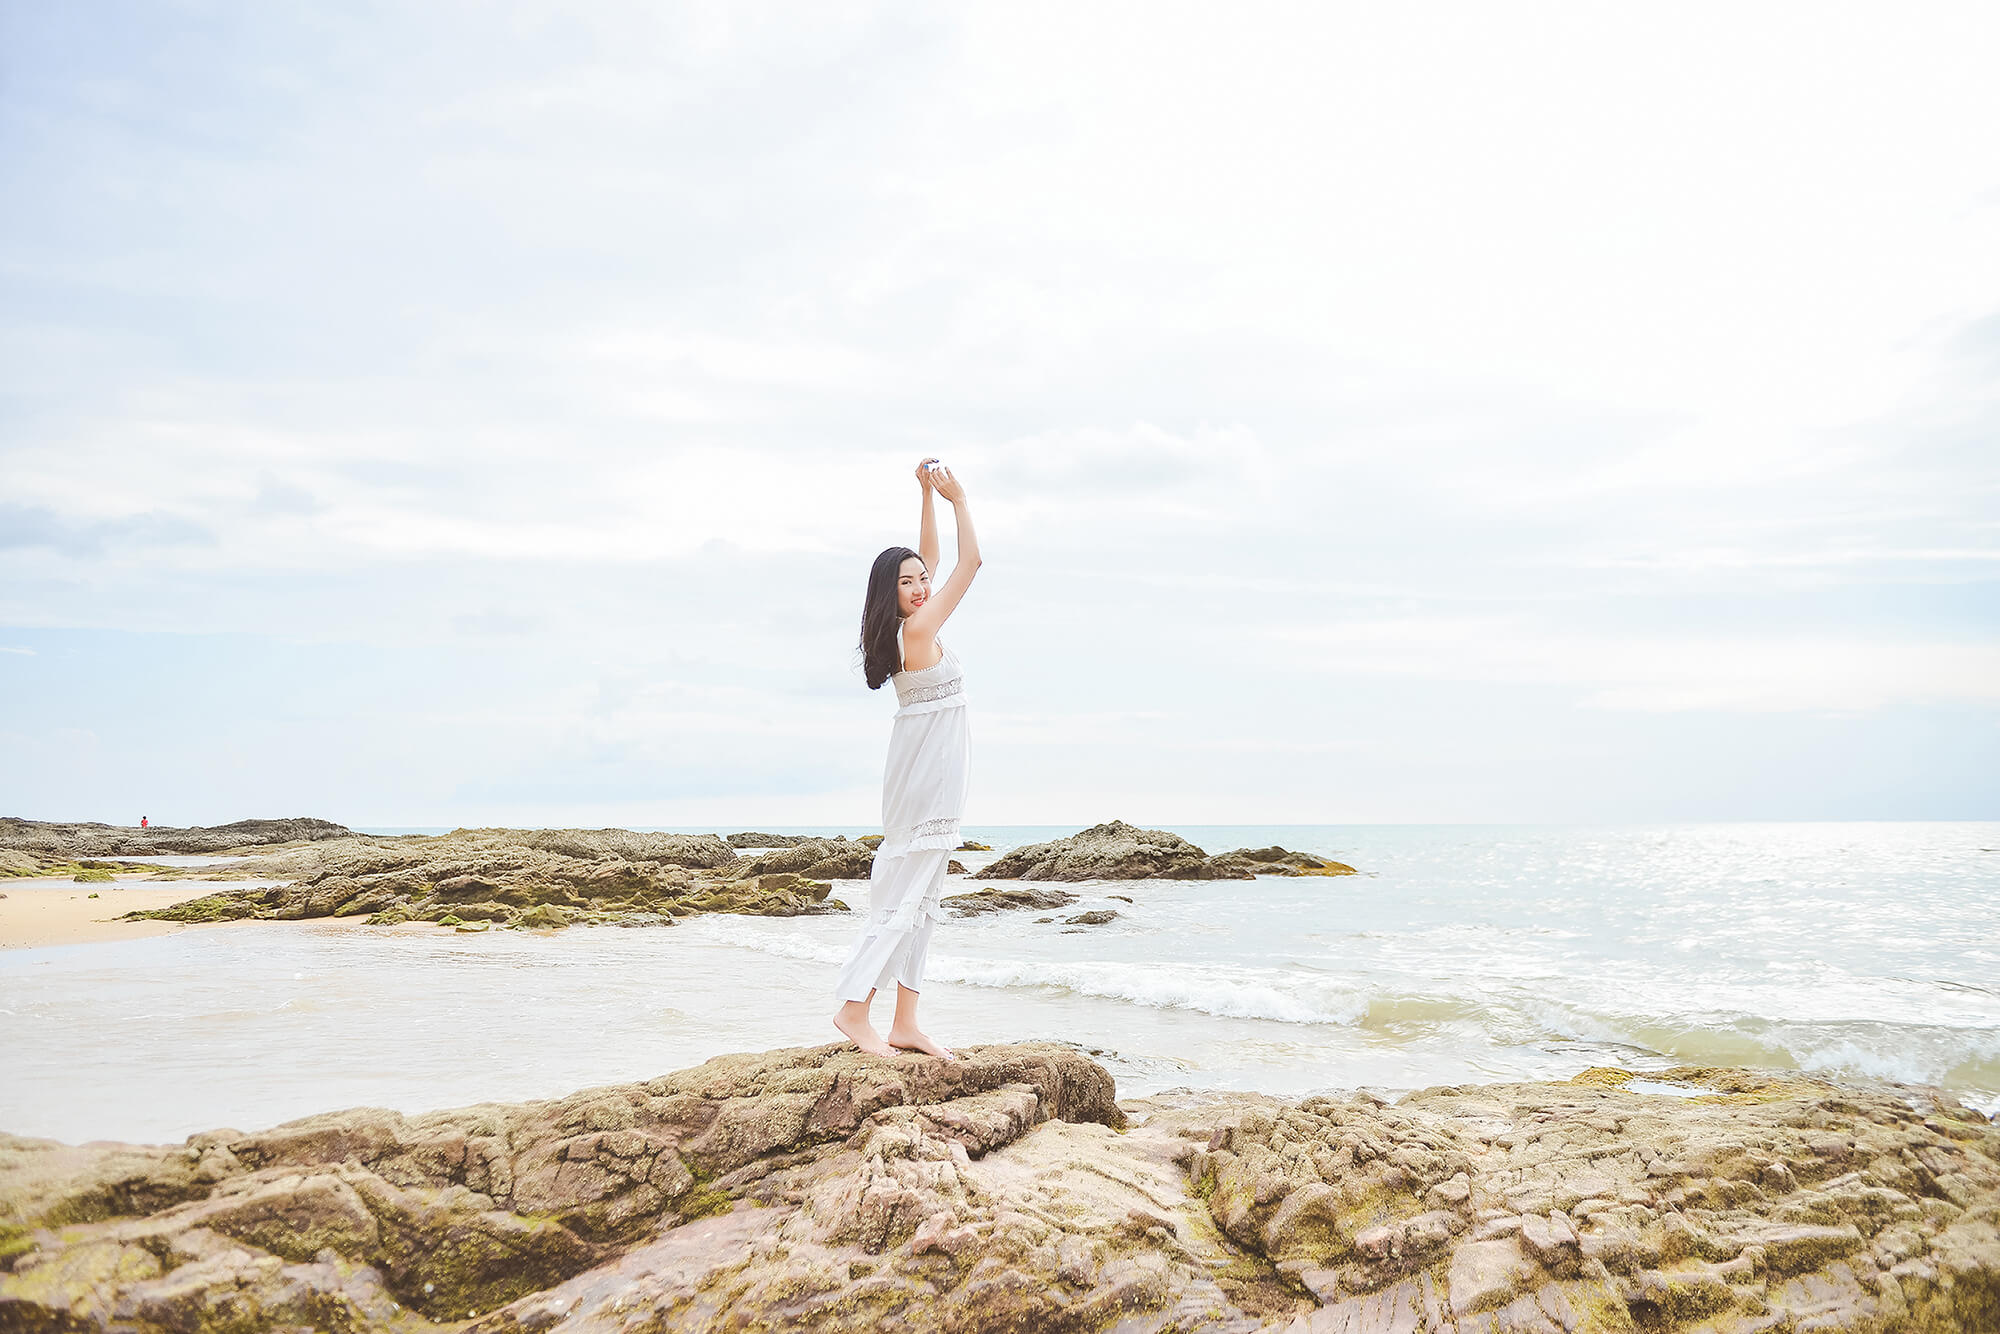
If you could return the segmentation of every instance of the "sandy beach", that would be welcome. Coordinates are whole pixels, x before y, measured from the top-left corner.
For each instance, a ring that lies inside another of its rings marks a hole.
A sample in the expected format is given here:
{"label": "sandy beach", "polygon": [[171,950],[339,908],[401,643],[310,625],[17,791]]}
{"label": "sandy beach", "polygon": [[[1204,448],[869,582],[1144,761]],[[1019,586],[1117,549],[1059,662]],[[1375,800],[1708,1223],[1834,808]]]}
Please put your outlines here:
{"label": "sandy beach", "polygon": [[143,874],[117,876],[112,883],[78,883],[68,877],[24,877],[0,881],[0,950],[123,940],[168,934],[185,929],[188,924],[162,921],[117,921],[126,912],[160,908],[242,884],[199,881],[148,884]]}

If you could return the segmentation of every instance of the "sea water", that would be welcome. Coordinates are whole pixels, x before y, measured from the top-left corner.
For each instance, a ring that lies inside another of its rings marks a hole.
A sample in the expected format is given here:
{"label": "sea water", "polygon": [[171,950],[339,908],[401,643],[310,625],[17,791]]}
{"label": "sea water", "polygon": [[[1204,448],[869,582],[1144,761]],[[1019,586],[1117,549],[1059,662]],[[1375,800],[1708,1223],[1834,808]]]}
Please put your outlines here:
{"label": "sea water", "polygon": [[[946,920],[935,935],[921,1019],[948,1044],[1054,1039],[1090,1050],[1115,1073],[1123,1097],[1182,1086],[1281,1092],[1564,1078],[1595,1064],[1652,1072],[1675,1064],[1737,1064],[1938,1084],[1988,1112],[2000,1106],[2000,824],[1719,824],[1642,828],[1360,827],[1176,827],[1209,851],[1276,844],[1339,858],[1361,875],[1208,882],[1103,882],[1058,886],[1079,896],[1065,908]],[[428,926],[372,928],[353,922],[243,923],[124,942],[0,952],[0,1130],[67,1139],[169,1140],[222,1125],[249,1128],[336,1107],[370,1103],[408,1111],[535,1097],[656,1075],[721,1053],[832,1041],[830,983],[857,927],[854,913],[797,918],[701,917],[669,928],[463,934]],[[994,852],[958,854],[971,870],[947,892],[979,888],[978,869],[1009,847],[1075,832],[1073,828],[967,827]],[[1119,914],[1103,926],[1071,926],[1065,919],[1098,908]],[[836,882],[835,897],[865,905],[866,882]]]}

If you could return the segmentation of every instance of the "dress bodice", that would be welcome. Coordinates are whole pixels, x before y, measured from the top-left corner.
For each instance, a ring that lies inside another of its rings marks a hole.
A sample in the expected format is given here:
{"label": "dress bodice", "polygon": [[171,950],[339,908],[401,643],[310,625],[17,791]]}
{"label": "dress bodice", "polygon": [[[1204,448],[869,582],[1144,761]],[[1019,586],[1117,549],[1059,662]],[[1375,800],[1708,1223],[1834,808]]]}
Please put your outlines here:
{"label": "dress bodice", "polygon": [[[890,678],[896,690],[900,712],[917,705],[936,705],[962,695],[963,686],[963,670],[958,658],[948,646],[939,640],[938,646],[942,656],[936,664],[920,669],[899,671]],[[902,645],[900,627],[898,633],[899,658]]]}

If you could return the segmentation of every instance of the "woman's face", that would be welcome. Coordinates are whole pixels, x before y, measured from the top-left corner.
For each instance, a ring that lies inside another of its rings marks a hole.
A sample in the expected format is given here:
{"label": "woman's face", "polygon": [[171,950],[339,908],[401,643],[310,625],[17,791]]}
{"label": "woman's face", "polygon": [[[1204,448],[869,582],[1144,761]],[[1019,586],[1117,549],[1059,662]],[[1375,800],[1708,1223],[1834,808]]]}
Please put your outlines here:
{"label": "woman's face", "polygon": [[903,561],[899,571],[898,586],[899,615],[907,618],[928,599],[930,592],[930,575],[921,558],[912,555]]}

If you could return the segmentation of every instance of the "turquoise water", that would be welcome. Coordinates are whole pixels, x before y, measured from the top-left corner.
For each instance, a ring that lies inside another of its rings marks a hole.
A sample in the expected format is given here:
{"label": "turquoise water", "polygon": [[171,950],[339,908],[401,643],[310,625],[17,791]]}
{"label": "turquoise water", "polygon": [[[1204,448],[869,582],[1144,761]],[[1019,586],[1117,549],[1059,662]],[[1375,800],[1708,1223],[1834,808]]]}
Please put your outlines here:
{"label": "turquoise water", "polygon": [[[1073,908],[948,921],[938,928],[923,1006],[927,1028],[948,1043],[1058,1038],[1100,1051],[1127,1095],[1178,1085],[1295,1091],[1565,1077],[1593,1064],[1741,1063],[1940,1084],[1989,1112],[2000,1097],[2000,824],[1704,825],[1578,829],[1444,826],[1175,828],[1210,851],[1274,843],[1333,856],[1363,870],[1358,877],[1082,884]],[[359,1102],[416,1110],[643,1077],[729,1051],[831,1041],[829,985],[855,926],[845,915],[792,919],[706,917],[666,929],[460,935],[422,926],[385,931],[346,923],[250,923],[127,942],[0,953],[1,1129],[64,1138],[170,1139],[225,1123],[245,1127]],[[1075,828],[967,827],[994,855],[961,854],[973,872],[1004,849]],[[1104,927],[1068,928],[1061,918],[1096,907],[1120,913]],[[836,894],[860,903],[866,883],[839,882]]]}

